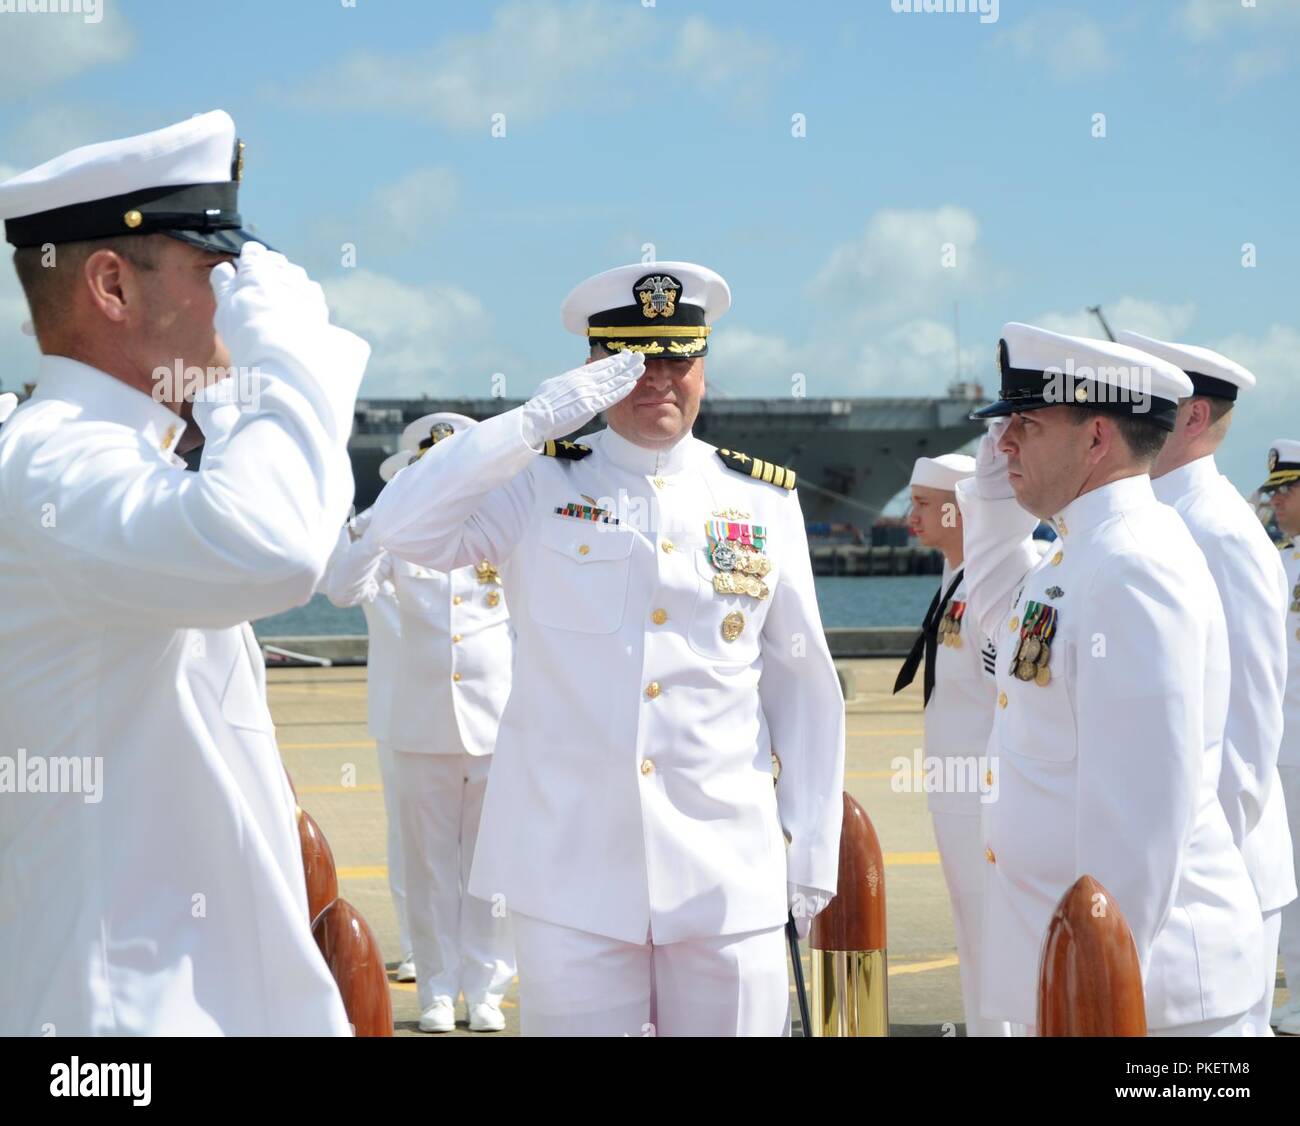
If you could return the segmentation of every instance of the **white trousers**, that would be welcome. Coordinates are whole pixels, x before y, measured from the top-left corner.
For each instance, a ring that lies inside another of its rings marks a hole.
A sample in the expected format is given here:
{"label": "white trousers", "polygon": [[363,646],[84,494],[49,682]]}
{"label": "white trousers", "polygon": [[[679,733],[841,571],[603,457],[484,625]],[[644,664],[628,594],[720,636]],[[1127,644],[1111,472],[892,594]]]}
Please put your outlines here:
{"label": "white trousers", "polygon": [[1252,1035],[1267,1037],[1274,1035],[1270,1023],[1276,984],[1280,931],[1282,919],[1282,908],[1263,913],[1263,935],[1262,965],[1263,991],[1260,1001],[1247,1013],[1247,1019],[1253,1026]]}
{"label": "white trousers", "polygon": [[515,914],[513,922],[519,961],[521,1033],[526,1036],[788,1036],[789,990],[784,927],[659,945],[628,943]]}
{"label": "white trousers", "polygon": [[[1281,908],[1280,951],[1288,989],[1292,999],[1300,998],[1300,898]],[[1279,773],[1292,840],[1294,861],[1300,874],[1300,767],[1279,765]]]}
{"label": "white trousers", "polygon": [[972,814],[930,811],[945,881],[948,889],[955,930],[965,1023],[968,1036],[1008,1036],[1012,1033],[1008,1022],[986,1019],[980,1015],[979,993],[982,969],[983,928],[982,923],[985,872],[980,813]]}
{"label": "white trousers", "polygon": [[448,755],[398,752],[394,754],[402,848],[406,871],[406,897],[416,969],[418,1001],[423,1012],[442,996],[454,1003],[462,991],[469,1006],[483,1001],[499,1005],[515,973],[510,923],[504,906],[472,897],[466,892],[492,756]]}
{"label": "white trousers", "polygon": [[384,741],[377,741],[377,755],[381,774],[382,792],[386,818],[388,883],[398,923],[400,947],[399,956],[403,959],[412,949],[410,928],[407,913],[404,869],[397,799],[397,787],[395,773],[394,753],[391,745]]}

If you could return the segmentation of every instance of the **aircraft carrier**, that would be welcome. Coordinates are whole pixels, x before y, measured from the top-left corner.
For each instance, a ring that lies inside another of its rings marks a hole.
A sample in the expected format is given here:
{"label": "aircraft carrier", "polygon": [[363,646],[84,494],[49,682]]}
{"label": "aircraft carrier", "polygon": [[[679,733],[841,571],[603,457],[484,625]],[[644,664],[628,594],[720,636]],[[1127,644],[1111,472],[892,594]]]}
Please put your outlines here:
{"label": "aircraft carrier", "polygon": [[[944,398],[705,398],[693,433],[700,439],[792,467],[799,473],[798,486],[806,520],[871,527],[888,502],[907,485],[915,458],[954,451],[983,432],[983,424],[970,421],[967,414],[985,399],[977,384],[956,383]],[[397,450],[402,429],[414,419],[432,412],[451,411],[481,420],[518,406],[520,400],[494,399],[419,398],[358,400],[350,445],[359,511],[374,502],[382,483],[378,475],[379,462]],[[601,428],[597,420],[582,432]]]}

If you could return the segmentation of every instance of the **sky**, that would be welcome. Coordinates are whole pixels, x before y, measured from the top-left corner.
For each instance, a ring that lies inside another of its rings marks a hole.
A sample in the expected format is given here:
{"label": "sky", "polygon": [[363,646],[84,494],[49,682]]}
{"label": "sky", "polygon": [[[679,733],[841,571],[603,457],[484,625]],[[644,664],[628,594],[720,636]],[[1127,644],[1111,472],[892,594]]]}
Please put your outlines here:
{"label": "sky", "polygon": [[[0,0],[0,179],[80,144],[150,130],[215,107],[230,111],[247,146],[241,209],[248,223],[324,284],[335,318],[373,343],[363,396],[529,394],[540,381],[583,360],[585,345],[559,324],[560,301],[584,277],[626,262],[681,259],[707,264],[729,279],[735,303],[710,340],[709,394],[729,396],[940,396],[958,375],[995,389],[999,326],[1011,319],[1095,337],[1102,330],[1086,308],[1100,303],[1112,327],[1216,348],[1254,371],[1260,386],[1241,400],[1219,464],[1244,492],[1261,482],[1271,440],[1300,436],[1300,225],[1295,202],[1300,181],[1300,0],[970,0],[948,13],[932,0],[482,0],[473,4],[436,0],[74,0],[80,12],[23,11],[59,0]],[[15,388],[35,369],[35,342],[20,330],[27,312],[10,269],[0,269],[0,385]]]}

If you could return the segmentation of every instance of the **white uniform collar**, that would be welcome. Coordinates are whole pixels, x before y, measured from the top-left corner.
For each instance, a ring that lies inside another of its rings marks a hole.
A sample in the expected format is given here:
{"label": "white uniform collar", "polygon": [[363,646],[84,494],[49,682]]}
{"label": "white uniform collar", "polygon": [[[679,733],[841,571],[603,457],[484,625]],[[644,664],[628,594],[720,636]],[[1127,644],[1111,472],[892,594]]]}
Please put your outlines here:
{"label": "white uniform collar", "polygon": [[1111,517],[1153,502],[1155,498],[1149,476],[1144,473],[1121,479],[1083,494],[1066,506],[1053,521],[1062,538],[1068,540],[1102,523]]}
{"label": "white uniform collar", "polygon": [[1166,504],[1172,504],[1182,497],[1218,479],[1219,473],[1214,455],[1210,454],[1187,463],[1152,481],[1152,489],[1157,499]]}
{"label": "white uniform collar", "polygon": [[600,452],[617,466],[629,472],[647,476],[665,476],[680,472],[686,467],[693,444],[692,436],[689,431],[671,447],[650,449],[639,446],[622,437],[609,427],[592,436],[597,441]]}
{"label": "white uniform collar", "polygon": [[121,424],[142,434],[148,442],[168,454],[172,453],[187,424],[168,406],[106,373],[81,362],[57,355],[41,355],[34,398],[60,400],[80,406],[84,417]]}

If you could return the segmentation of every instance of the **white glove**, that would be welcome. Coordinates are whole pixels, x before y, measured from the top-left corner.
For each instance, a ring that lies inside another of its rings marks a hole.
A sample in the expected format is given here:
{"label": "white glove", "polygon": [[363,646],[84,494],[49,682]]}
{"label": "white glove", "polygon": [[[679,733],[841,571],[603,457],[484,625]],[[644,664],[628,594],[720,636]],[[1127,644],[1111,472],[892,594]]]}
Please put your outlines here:
{"label": "white glove", "polygon": [[798,938],[807,939],[813,918],[827,907],[833,897],[832,893],[819,889],[793,883],[787,883],[788,900],[791,914],[795,921]]}
{"label": "white glove", "polygon": [[1008,456],[996,448],[1010,424],[1010,418],[996,418],[981,439],[977,450],[975,478],[976,492],[982,499],[995,500],[1011,498],[1015,495],[1008,474]]}
{"label": "white glove", "polygon": [[546,380],[521,409],[522,436],[531,448],[540,449],[546,441],[563,438],[577,430],[601,412],[625,398],[644,372],[644,355],[634,352],[624,351]]}
{"label": "white glove", "polygon": [[236,264],[222,263],[212,269],[209,279],[216,298],[215,327],[230,351],[232,366],[248,368],[263,367],[271,373],[289,368],[322,382],[332,374],[358,375],[369,357],[369,345],[353,334],[329,323],[329,312],[322,289],[302,269],[256,242],[245,243]]}

